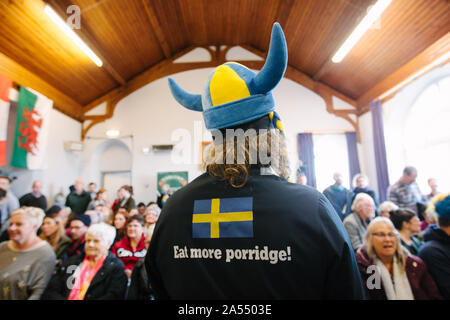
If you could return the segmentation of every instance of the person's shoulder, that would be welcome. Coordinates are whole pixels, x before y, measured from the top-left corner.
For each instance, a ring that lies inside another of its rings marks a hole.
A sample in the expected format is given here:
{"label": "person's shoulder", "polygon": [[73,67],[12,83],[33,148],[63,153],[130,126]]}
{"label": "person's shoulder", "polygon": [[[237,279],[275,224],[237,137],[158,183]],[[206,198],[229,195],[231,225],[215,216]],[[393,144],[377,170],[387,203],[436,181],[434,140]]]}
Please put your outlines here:
{"label": "person's shoulder", "polygon": [[127,238],[126,236],[122,238],[114,243],[112,248],[114,249],[115,248],[121,248],[126,246]]}
{"label": "person's shoulder", "polygon": [[42,240],[42,241],[39,248],[36,249],[36,250],[39,254],[40,255],[44,255],[49,256],[54,255],[54,251],[48,242],[44,240]]}
{"label": "person's shoulder", "polygon": [[422,259],[425,259],[438,256],[449,256],[450,254],[450,249],[445,250],[442,245],[441,243],[436,240],[429,240],[424,243],[420,248],[418,254]]}
{"label": "person's shoulder", "polygon": [[355,216],[353,212],[349,214],[344,218],[343,222],[344,224],[353,223],[355,222]]}
{"label": "person's shoulder", "polygon": [[67,235],[63,234],[62,233],[60,240],[59,239],[59,244],[63,244],[70,243],[71,241],[71,240]]}
{"label": "person's shoulder", "polygon": [[367,248],[364,246],[363,246],[357,250],[355,254],[356,259],[357,263],[364,266],[368,266],[373,264],[373,262],[371,258],[369,256],[367,252]]}
{"label": "person's shoulder", "polygon": [[25,200],[29,198],[31,198],[29,197],[33,194],[29,193],[27,193],[23,195],[18,199],[21,200]]}
{"label": "person's shoulder", "polygon": [[408,256],[406,259],[406,270],[414,271],[415,272],[424,272],[426,269],[426,265],[424,261],[419,257],[414,255],[408,255]]}
{"label": "person's shoulder", "polygon": [[105,260],[105,263],[112,267],[116,267],[124,268],[124,265],[121,259],[120,259],[110,252],[109,251]]}
{"label": "person's shoulder", "polygon": [[8,250],[8,246],[9,240],[5,240],[7,241],[0,242],[0,251]]}

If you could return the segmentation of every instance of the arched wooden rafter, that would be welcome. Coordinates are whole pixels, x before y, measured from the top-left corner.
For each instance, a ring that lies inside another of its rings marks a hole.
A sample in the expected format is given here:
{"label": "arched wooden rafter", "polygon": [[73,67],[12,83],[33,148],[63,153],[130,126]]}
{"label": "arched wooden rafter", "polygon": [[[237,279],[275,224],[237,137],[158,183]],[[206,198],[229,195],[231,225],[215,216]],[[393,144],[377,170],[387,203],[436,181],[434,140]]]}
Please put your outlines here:
{"label": "arched wooden rafter", "polygon": [[[93,126],[106,120],[113,116],[115,107],[120,100],[149,83],[158,79],[164,77],[177,73],[196,69],[216,67],[226,62],[226,54],[233,47],[229,46],[222,47],[217,45],[214,50],[207,46],[201,46],[209,52],[211,57],[210,61],[200,62],[174,63],[175,60],[195,49],[197,47],[190,47],[180,52],[169,59],[166,59],[147,70],[126,83],[125,85],[115,89],[103,96],[95,100],[83,107],[83,125],[81,137],[83,141],[88,132]],[[350,122],[357,134],[358,143],[360,140],[360,135],[358,122],[353,120],[350,115],[357,115],[356,103],[353,99],[349,98],[320,82],[315,80],[288,64],[285,77],[311,90],[319,95],[324,99],[327,111]],[[335,96],[355,107],[355,109],[336,110],[331,96]],[[265,61],[257,60],[234,60],[252,69],[261,69]],[[87,112],[106,101],[106,112],[102,115],[86,115]],[[260,51],[250,46],[242,45],[243,48],[265,59],[265,55]],[[84,125],[89,121],[88,125]]]}

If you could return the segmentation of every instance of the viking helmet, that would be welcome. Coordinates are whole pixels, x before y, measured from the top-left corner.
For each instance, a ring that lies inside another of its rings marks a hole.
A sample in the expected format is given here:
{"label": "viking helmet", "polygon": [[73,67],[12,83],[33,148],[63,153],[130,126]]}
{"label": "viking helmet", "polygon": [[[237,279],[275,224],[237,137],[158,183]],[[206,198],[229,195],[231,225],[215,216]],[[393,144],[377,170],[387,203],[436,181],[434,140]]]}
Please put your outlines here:
{"label": "viking helmet", "polygon": [[211,130],[227,128],[250,122],[268,114],[273,117],[275,106],[271,92],[281,80],[287,67],[287,47],[285,37],[279,23],[275,23],[272,30],[270,46],[266,61],[260,72],[256,74],[245,66],[234,62],[226,62],[215,69],[209,77],[202,95],[189,93],[182,89],[173,79],[169,77],[169,85],[172,93],[176,100],[187,109],[202,112],[206,127]]}

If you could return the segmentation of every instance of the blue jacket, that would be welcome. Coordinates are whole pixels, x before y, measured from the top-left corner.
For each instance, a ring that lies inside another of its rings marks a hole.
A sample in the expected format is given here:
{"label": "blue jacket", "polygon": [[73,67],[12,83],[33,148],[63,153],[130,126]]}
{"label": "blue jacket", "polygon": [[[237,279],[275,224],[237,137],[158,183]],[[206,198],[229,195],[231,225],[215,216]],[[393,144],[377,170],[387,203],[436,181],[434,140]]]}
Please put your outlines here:
{"label": "blue jacket", "polygon": [[[150,283],[157,299],[363,299],[363,290],[352,246],[341,221],[328,200],[317,190],[301,185],[288,182],[274,175],[259,175],[259,169],[251,169],[249,179],[244,187],[236,189],[224,182],[219,181],[205,173],[175,193],[167,200],[156,226],[145,261]],[[211,227],[213,223],[196,223],[197,218],[208,217],[214,210],[221,220],[221,213],[244,211],[253,212],[243,224],[238,221],[218,223],[215,238]]]}
{"label": "blue jacket", "polygon": [[418,256],[426,263],[430,274],[434,279],[444,299],[450,299],[450,236],[448,235],[442,230],[435,225],[430,225],[427,229],[424,235],[425,244],[421,246]]}
{"label": "blue jacket", "polygon": [[[352,197],[353,193],[349,190],[344,187],[338,187],[335,185],[331,185],[323,191],[323,193],[331,203],[334,208],[342,221],[343,221],[346,216],[351,213]],[[344,207],[346,208],[344,213],[343,211]]]}

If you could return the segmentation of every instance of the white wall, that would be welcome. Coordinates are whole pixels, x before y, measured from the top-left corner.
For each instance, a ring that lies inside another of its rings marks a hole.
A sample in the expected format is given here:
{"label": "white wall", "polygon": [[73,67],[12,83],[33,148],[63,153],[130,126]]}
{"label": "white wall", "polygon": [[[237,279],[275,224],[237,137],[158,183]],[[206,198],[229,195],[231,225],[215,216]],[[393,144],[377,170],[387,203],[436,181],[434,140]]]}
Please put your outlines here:
{"label": "white wall", "polygon": [[[155,81],[136,91],[119,102],[112,118],[93,127],[88,133],[88,137],[105,137],[105,132],[110,129],[120,130],[120,136],[127,136],[132,135],[133,139],[127,138],[121,139],[132,151],[132,181],[134,188],[136,201],[148,202],[156,199],[156,178],[157,172],[166,171],[189,171],[189,182],[202,173],[199,166],[201,141],[211,141],[210,135],[204,126],[203,119],[201,113],[188,110],[179,105],[170,94],[167,77]],[[288,79],[283,79],[273,92],[276,108],[283,122],[287,135],[290,154],[292,174],[294,176],[298,165],[297,140],[297,134],[304,131],[317,130],[353,130],[352,126],[345,120],[328,113],[323,99],[313,92]],[[177,144],[171,138],[174,133],[179,132],[183,130],[191,136],[191,142],[184,140],[191,147],[183,152],[191,152],[191,164],[177,164],[172,161],[170,152],[144,155],[141,149],[156,144]],[[209,75],[214,69],[208,68],[179,73],[171,76],[187,91],[193,93],[201,93]],[[81,166],[81,175],[87,181],[93,181],[99,184],[100,175],[95,170],[97,160],[93,159],[95,151],[104,140],[87,139],[85,143],[85,150]]]}

